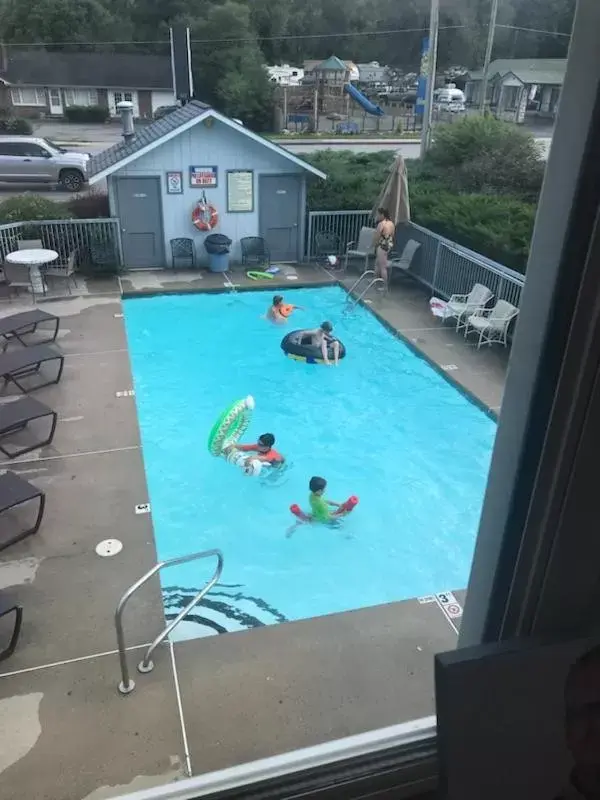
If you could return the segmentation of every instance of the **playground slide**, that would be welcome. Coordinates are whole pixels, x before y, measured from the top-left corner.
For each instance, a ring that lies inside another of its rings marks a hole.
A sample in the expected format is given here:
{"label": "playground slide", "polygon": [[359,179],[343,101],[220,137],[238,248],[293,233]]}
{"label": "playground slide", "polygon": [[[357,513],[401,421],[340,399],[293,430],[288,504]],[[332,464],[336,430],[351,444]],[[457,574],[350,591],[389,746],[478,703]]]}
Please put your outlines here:
{"label": "playground slide", "polygon": [[344,90],[368,113],[377,116],[384,116],[384,111],[377,105],[373,103],[363,94],[350,83],[345,83]]}

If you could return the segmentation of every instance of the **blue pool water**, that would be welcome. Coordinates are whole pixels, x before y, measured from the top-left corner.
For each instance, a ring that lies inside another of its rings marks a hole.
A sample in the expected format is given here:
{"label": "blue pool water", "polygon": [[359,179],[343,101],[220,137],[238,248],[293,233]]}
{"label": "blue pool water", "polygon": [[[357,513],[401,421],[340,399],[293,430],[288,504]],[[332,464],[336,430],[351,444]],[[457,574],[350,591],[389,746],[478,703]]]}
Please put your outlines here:
{"label": "blue pool water", "polygon": [[[262,319],[271,295],[264,292],[167,296],[125,301],[125,316],[157,548],[160,559],[218,546],[224,552],[225,566],[221,582],[204,600],[180,635],[193,636],[315,616],[464,587],[467,581],[496,426],[493,421],[362,307],[344,316],[344,291],[337,287],[288,291],[288,299],[307,308],[297,312],[285,330]],[[277,437],[276,447],[287,457],[287,469],[267,479],[246,477],[239,469],[207,453],[207,436],[217,416],[235,400],[252,393],[257,403],[247,441],[255,441],[261,432],[272,431]],[[287,329],[315,326],[329,318],[349,353],[337,368],[302,364],[285,358],[279,345]],[[327,496],[340,502],[355,493],[361,502],[339,530],[305,524],[289,539],[284,534],[294,520],[288,508],[294,501],[306,509],[309,477],[319,474],[328,480]],[[162,572],[164,598],[168,614],[173,616],[206,580],[213,564],[196,562]]]}

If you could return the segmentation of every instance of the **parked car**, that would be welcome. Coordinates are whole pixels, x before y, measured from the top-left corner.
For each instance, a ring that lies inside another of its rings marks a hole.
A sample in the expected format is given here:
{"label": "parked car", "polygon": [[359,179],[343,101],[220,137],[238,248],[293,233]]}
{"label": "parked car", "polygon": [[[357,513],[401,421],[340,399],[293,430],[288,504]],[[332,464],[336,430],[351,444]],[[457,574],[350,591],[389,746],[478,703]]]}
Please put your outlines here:
{"label": "parked car", "polygon": [[47,139],[24,136],[0,136],[0,182],[27,183],[46,183],[58,185],[68,191],[79,192],[87,181],[87,162],[91,156],[87,153],[70,152]]}

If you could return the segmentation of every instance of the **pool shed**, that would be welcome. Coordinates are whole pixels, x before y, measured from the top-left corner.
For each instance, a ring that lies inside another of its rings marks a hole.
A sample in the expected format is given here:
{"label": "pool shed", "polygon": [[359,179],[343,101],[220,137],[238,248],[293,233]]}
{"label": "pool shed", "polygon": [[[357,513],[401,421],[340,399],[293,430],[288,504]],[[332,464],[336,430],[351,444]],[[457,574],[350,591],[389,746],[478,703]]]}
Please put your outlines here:
{"label": "pool shed", "polygon": [[[106,177],[111,215],[121,220],[124,265],[129,268],[172,266],[172,239],[193,239],[196,263],[206,263],[207,256],[202,242],[208,233],[223,233],[233,240],[231,258],[235,261],[241,258],[240,239],[259,235],[265,239],[273,262],[293,262],[302,259],[306,210],[306,175],[311,174],[323,179],[325,174],[285,149],[198,101],[192,101],[151,124],[137,128],[133,135],[92,157],[89,164],[89,182],[92,186]],[[206,207],[216,210],[217,222],[210,231],[199,230],[192,219],[195,209],[203,210],[202,220],[207,220]]]}

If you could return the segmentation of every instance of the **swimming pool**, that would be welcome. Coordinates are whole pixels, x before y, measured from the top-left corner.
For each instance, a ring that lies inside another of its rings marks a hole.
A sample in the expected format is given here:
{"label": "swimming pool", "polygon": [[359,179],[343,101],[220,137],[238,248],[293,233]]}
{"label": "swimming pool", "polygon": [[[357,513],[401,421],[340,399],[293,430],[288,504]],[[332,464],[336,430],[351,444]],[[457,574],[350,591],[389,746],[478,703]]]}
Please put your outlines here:
{"label": "swimming pool", "polygon": [[[264,292],[162,296],[125,300],[125,317],[157,549],[161,559],[215,547],[223,550],[225,563],[222,579],[178,630],[183,638],[326,614],[465,587],[468,577],[496,424],[362,306],[344,316],[345,293],[338,287],[288,291],[289,300],[304,307],[284,329],[261,319],[272,295]],[[208,454],[206,437],[218,415],[234,401],[251,393],[257,404],[246,440],[254,442],[260,433],[272,431],[287,462],[287,469],[268,479],[246,477],[238,468]],[[285,357],[279,347],[283,334],[296,327],[312,327],[329,318],[349,353],[337,368],[302,364]],[[315,525],[301,526],[290,539],[284,535],[294,519],[288,508],[294,502],[307,509],[309,478],[316,474],[328,479],[327,496],[341,502],[354,493],[361,502],[338,530]],[[168,616],[173,616],[208,578],[213,564],[194,562],[162,572],[163,594]]]}

